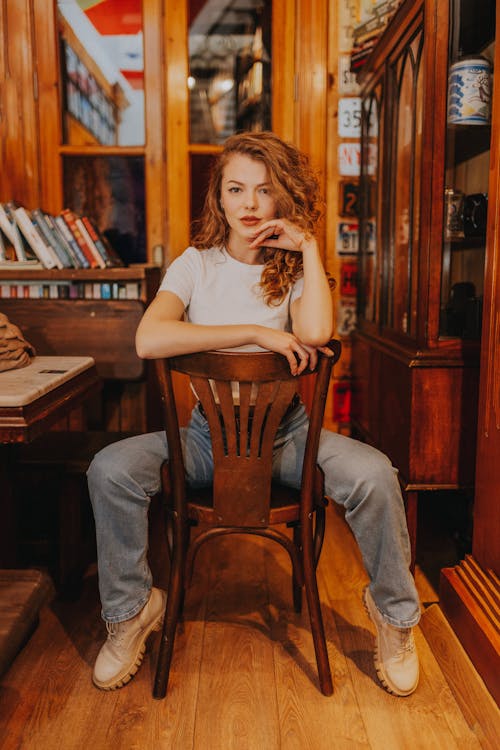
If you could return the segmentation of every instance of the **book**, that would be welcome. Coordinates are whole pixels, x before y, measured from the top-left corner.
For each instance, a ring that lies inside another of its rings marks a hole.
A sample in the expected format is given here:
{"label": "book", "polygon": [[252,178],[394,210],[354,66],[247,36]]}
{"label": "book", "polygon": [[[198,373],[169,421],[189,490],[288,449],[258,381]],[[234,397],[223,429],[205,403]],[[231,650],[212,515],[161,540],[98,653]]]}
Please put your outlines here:
{"label": "book", "polygon": [[58,253],[48,238],[39,226],[38,223],[33,214],[33,210],[29,211],[24,209],[34,228],[36,233],[41,239],[55,263],[55,268],[62,269],[66,267],[66,258]]}
{"label": "book", "polygon": [[3,261],[7,260],[7,251],[4,240],[3,235],[3,234],[0,230],[0,261]]}
{"label": "book", "polygon": [[75,217],[76,224],[82,235],[84,240],[94,256],[97,266],[101,268],[106,268],[106,262],[104,258],[98,249],[94,241],[90,235],[81,217]]}
{"label": "book", "polygon": [[87,244],[76,222],[76,215],[68,208],[62,210],[60,214],[64,220],[86,259],[91,268],[97,268],[97,262],[90,248]]}
{"label": "book", "polygon": [[82,216],[81,219],[87,231],[95,245],[98,251],[104,260],[106,267],[116,267],[125,265],[121,259],[104,236],[100,234],[90,218],[86,216]]}
{"label": "book", "polygon": [[71,247],[78,260],[81,268],[89,268],[90,266],[89,262],[83,253],[64,219],[61,215],[59,215],[54,217],[55,223],[60,233]]}
{"label": "book", "polygon": [[107,282],[103,282],[102,284],[101,282],[101,293],[100,295],[102,299],[111,299],[111,284]]}
{"label": "book", "polygon": [[108,239],[105,234],[101,234],[100,239],[105,248],[107,254],[111,261],[112,267],[124,267],[125,265],[124,261],[121,258]]}
{"label": "book", "polygon": [[13,247],[18,261],[26,261],[28,258],[21,234],[15,219],[8,204],[0,204],[0,228],[3,232]]}
{"label": "book", "polygon": [[[48,213],[43,212],[43,217],[50,230],[53,234],[55,239],[63,248],[71,260],[72,266],[75,268],[82,268],[83,266],[77,253],[62,233],[56,222],[56,217]],[[75,245],[77,244],[75,240]]]}
{"label": "book", "polygon": [[74,266],[71,258],[64,247],[56,238],[45,219],[45,212],[38,208],[31,211],[32,220],[35,226],[46,242],[46,243],[50,245],[61,262],[63,268],[70,268]]}
{"label": "book", "polygon": [[3,231],[0,226],[0,262],[8,262],[17,261],[17,255],[14,247],[11,241]]}
{"label": "book", "polygon": [[23,206],[18,206],[12,210],[20,230],[34,253],[43,265],[48,269],[56,267],[62,268],[62,264],[55,254],[45,242],[34,226],[31,217]]}

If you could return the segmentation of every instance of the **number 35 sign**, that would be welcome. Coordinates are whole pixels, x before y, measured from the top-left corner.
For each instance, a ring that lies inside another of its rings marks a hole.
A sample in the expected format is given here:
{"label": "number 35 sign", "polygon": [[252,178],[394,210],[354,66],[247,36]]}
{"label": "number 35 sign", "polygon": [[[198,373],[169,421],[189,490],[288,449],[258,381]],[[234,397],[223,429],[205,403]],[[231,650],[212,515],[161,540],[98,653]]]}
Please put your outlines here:
{"label": "number 35 sign", "polygon": [[340,137],[353,138],[359,138],[361,135],[361,99],[358,97],[347,97],[339,99],[338,106],[338,134]]}
{"label": "number 35 sign", "polygon": [[[339,99],[338,106],[338,136],[348,138],[361,138],[361,97],[345,97]],[[368,133],[369,137],[376,137],[378,134],[378,119],[374,110],[370,114]]]}

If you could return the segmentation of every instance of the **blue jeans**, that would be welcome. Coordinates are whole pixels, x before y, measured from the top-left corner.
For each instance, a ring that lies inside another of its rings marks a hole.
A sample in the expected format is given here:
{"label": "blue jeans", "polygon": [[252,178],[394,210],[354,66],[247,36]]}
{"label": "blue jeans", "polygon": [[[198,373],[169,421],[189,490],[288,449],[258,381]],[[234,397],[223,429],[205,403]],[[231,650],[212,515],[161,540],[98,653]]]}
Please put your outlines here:
{"label": "blue jeans", "polygon": [[[345,509],[345,517],[357,540],[370,581],[370,589],[374,600],[386,621],[398,627],[408,627],[417,624],[420,615],[419,598],[409,569],[410,549],[402,498],[396,471],[386,456],[371,446],[323,429],[320,442],[318,461],[325,475],[326,493]],[[153,579],[147,561],[148,529],[148,512],[150,500],[160,490],[160,466],[168,454],[165,432],[156,432],[125,439],[107,447],[96,455],[88,471],[88,483],[96,525],[100,592],[103,618],[112,623],[129,619],[140,611],[148,599]],[[276,438],[273,470],[276,478],[292,486],[300,486],[301,468],[307,430],[307,416],[301,404],[284,419]],[[211,481],[213,467],[210,436],[206,420],[195,406],[189,425],[182,432],[187,478],[191,484]]]}

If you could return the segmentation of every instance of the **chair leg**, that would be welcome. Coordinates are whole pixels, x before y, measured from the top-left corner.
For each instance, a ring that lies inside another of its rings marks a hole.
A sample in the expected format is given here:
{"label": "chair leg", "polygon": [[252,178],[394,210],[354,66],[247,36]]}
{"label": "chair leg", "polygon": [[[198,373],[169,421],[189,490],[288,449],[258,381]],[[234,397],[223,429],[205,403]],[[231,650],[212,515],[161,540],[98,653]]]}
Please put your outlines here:
{"label": "chair leg", "polygon": [[303,568],[306,596],[307,600],[318,671],[321,692],[325,695],[331,695],[333,691],[333,686],[327,648],[316,577],[312,533],[310,522],[307,529],[303,529],[302,542]]}
{"label": "chair leg", "polygon": [[161,699],[166,696],[176,630],[184,595],[185,542],[185,531],[183,521],[177,516],[174,520],[172,527],[172,553],[166,609],[161,640],[159,650],[153,693],[154,698]]}
{"label": "chair leg", "polygon": [[325,507],[320,506],[316,508],[315,515],[314,538],[314,567],[316,569],[321,553],[324,540],[325,528]]}

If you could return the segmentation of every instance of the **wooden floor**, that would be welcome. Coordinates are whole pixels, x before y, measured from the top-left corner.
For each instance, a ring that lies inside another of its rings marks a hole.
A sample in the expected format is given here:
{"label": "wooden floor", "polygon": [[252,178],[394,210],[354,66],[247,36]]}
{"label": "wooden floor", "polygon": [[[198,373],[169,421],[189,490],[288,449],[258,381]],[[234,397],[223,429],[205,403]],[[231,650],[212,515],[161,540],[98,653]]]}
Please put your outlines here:
{"label": "wooden floor", "polygon": [[[360,602],[366,579],[354,540],[338,509],[328,510],[327,538],[319,568],[319,582],[334,682],[334,696],[320,695],[306,608],[302,616],[293,614],[288,560],[281,548],[250,539],[227,538],[200,552],[193,583],[186,600],[185,620],[178,633],[167,699],[154,701],[151,694],[158,638],[154,635],[143,666],[130,684],[121,690],[104,694],[91,686],[91,668],[105,633],[100,618],[95,570],[89,570],[80,599],[73,603],[56,601],[42,613],[41,624],[0,684],[0,748],[31,750],[173,749],[178,750],[351,750],[355,748],[386,750],[499,748],[500,726],[496,709],[478,676],[467,677],[470,664],[463,653],[455,660],[456,643],[441,627],[443,619],[436,603],[427,608],[415,636],[421,659],[421,682],[414,696],[403,699],[388,695],[378,683],[372,659],[373,643],[372,627]],[[426,608],[437,596],[419,570],[416,581]],[[452,687],[454,674],[461,688]]]}

